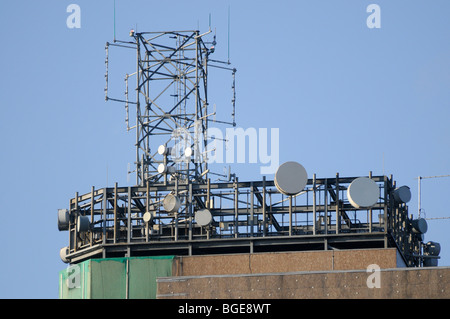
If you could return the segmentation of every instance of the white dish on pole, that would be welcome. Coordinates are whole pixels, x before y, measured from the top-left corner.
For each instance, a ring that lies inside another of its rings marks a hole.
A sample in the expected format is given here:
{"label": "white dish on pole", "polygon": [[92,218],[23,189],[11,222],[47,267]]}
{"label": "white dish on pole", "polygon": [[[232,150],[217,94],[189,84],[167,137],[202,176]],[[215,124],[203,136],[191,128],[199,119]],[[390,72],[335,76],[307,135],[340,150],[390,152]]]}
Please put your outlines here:
{"label": "white dish on pole", "polygon": [[379,188],[377,184],[371,179],[367,177],[359,177],[352,181],[347,190],[347,196],[350,203],[353,207],[358,208],[367,208],[371,207],[376,204],[379,198]]}
{"label": "white dish on pole", "polygon": [[275,185],[280,192],[286,195],[295,195],[302,191],[306,185],[308,180],[307,172],[304,167],[300,164],[296,162],[291,161],[283,164],[278,168],[274,178]]}
{"label": "white dish on pole", "polygon": [[212,221],[212,216],[211,212],[207,209],[202,209],[195,212],[195,216],[194,218],[196,222],[199,226],[205,226],[209,225]]}

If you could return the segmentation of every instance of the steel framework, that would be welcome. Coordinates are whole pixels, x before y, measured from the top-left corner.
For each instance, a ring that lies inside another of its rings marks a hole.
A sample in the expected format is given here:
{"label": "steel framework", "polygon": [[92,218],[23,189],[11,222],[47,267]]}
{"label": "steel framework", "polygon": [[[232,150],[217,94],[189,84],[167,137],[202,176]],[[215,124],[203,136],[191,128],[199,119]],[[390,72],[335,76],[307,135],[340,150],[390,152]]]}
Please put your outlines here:
{"label": "steel framework", "polygon": [[[397,247],[408,266],[420,266],[422,236],[412,231],[412,220],[408,215],[408,205],[396,203],[391,196],[396,182],[386,176],[368,176],[378,183],[380,191],[379,202],[369,209],[357,209],[350,204],[346,196],[347,187],[357,177],[341,177],[337,174],[335,178],[312,178],[303,192],[295,196],[287,196],[280,193],[271,181],[266,180],[246,182],[239,181],[218,183],[191,183],[179,185],[175,183],[128,187],[94,188],[87,194],[75,196],[70,202],[69,245],[64,253],[67,262],[75,262],[94,257],[130,256],[172,254],[191,254],[318,249],[341,249],[371,247]],[[175,212],[166,211],[163,198],[172,193],[181,199],[180,209]],[[202,226],[197,223],[194,212],[207,208],[213,216],[211,223]],[[78,225],[80,216],[88,218],[90,227],[80,231]],[[150,213],[150,218],[145,218],[145,213]]]}
{"label": "steel framework", "polygon": [[[173,173],[179,182],[195,179],[199,182],[205,182],[208,177],[207,144],[209,138],[205,133],[210,122],[235,125],[234,115],[235,103],[234,80],[236,69],[228,67],[230,63],[209,58],[215,51],[216,40],[208,42],[204,38],[211,34],[211,30],[202,34],[198,31],[143,32],[138,33],[131,30],[130,35],[133,41],[116,41],[106,44],[106,76],[105,99],[125,103],[127,130],[136,129],[136,157],[135,161],[136,185],[144,186],[147,181],[153,183],[169,177],[167,173]],[[233,77],[232,122],[219,121],[215,119],[215,110],[211,111],[208,100],[208,76],[209,68],[219,68],[231,71]],[[108,95],[109,61],[110,46],[136,50],[136,72],[125,75],[125,99],[112,98]],[[136,83],[136,94],[134,100],[129,99],[128,84],[133,78]],[[135,106],[135,125],[130,125],[130,104]],[[160,147],[167,147],[163,151]]]}
{"label": "steel framework", "polygon": [[[132,30],[129,34],[134,41],[117,41],[106,44],[106,78],[105,99],[125,103],[127,130],[136,129],[136,186],[95,188],[83,195],[76,194],[70,201],[69,208],[58,211],[58,227],[69,232],[69,244],[61,250],[61,257],[65,262],[76,263],[89,258],[175,254],[192,254],[319,249],[344,249],[370,247],[397,247],[407,266],[421,266],[423,257],[422,250],[423,234],[414,230],[414,220],[408,214],[408,206],[394,199],[395,182],[392,177],[368,175],[379,187],[379,201],[369,208],[354,208],[347,197],[348,186],[358,177],[342,177],[337,174],[332,178],[309,178],[303,191],[295,195],[284,195],[277,188],[273,180],[241,181],[236,177],[225,182],[211,182],[207,156],[208,125],[215,113],[210,111],[208,99],[208,71],[211,66],[232,71],[232,122],[216,121],[218,123],[235,125],[235,69],[229,67],[229,63],[210,59],[216,42],[203,40],[210,31],[203,34],[197,31],[143,32],[138,34]],[[111,97],[108,92],[109,46],[136,50],[136,72],[125,75],[125,97],[121,99]],[[128,83],[133,76],[136,83],[136,99],[129,100]],[[135,125],[130,124],[130,104],[136,108]]]}

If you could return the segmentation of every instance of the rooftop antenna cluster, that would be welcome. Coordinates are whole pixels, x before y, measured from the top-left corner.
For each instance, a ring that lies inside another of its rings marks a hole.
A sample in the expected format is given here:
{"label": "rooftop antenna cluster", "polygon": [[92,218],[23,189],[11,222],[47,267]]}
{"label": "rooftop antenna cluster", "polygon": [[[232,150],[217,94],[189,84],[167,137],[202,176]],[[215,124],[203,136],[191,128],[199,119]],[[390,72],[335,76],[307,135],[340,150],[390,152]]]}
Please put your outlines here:
{"label": "rooftop antenna cluster", "polygon": [[[105,100],[120,102],[125,106],[127,131],[135,131],[135,159],[133,171],[136,175],[135,185],[94,188],[84,194],[76,193],[69,203],[69,209],[58,209],[58,229],[69,233],[69,244],[60,251],[61,260],[68,263],[77,263],[90,258],[145,256],[175,254],[180,255],[303,250],[315,250],[396,247],[406,266],[436,266],[441,245],[433,242],[425,243],[424,238],[428,226],[424,218],[414,218],[409,213],[407,204],[411,198],[410,187],[397,185],[392,176],[377,176],[369,172],[367,176],[344,177],[339,175],[324,178],[308,175],[307,170],[299,163],[291,161],[281,164],[272,180],[263,179],[243,182],[229,170],[223,174],[212,173],[208,165],[208,128],[211,123],[235,126],[235,79],[236,69],[230,66],[230,62],[212,58],[217,50],[217,39],[210,29],[204,34],[197,30],[150,32],[130,30],[127,42],[115,39],[113,43],[106,42]],[[216,119],[217,107],[210,104],[208,75],[212,69],[232,72],[231,121]],[[133,54],[134,70],[125,72],[124,97],[111,96],[109,88],[110,48],[127,50]],[[211,183],[210,173],[227,179]]]}

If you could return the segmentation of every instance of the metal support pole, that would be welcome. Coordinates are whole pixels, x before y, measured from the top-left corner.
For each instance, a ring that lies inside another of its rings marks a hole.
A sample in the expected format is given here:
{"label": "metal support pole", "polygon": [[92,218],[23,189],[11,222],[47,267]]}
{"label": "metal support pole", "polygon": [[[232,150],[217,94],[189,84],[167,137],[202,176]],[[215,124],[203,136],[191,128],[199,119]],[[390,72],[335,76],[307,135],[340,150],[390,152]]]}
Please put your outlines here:
{"label": "metal support pole", "polygon": [[[192,188],[192,184],[189,180],[189,193],[187,201],[188,209],[189,227],[189,240],[191,241],[193,236],[192,233],[192,199],[193,193]],[[191,255],[192,254],[191,247],[190,245],[190,251],[189,255]]]}
{"label": "metal support pole", "polygon": [[266,178],[267,177],[263,176],[263,196],[262,200],[263,218],[263,236],[264,238],[267,234],[267,225],[266,206]]}
{"label": "metal support pole", "polygon": [[292,197],[293,196],[289,195],[289,236],[292,236]]}
{"label": "metal support pole", "polygon": [[109,100],[108,99],[108,67],[109,49],[109,44],[107,41],[105,48],[106,53],[105,64],[106,71],[105,72],[105,90],[104,88],[105,96],[105,101]]}
{"label": "metal support pole", "polygon": [[382,219],[383,223],[379,220],[380,227],[383,227],[385,235],[386,233],[387,235],[387,229],[386,224],[387,226],[388,210],[388,197],[387,199],[388,193],[388,180],[387,176],[384,176],[384,202],[383,217]]}
{"label": "metal support pole", "polygon": [[[150,200],[149,187],[149,183],[150,182],[146,181],[146,213],[152,214],[150,211]],[[150,230],[149,229],[149,225],[150,221],[148,222],[147,222],[145,226],[146,226],[146,242],[150,241],[149,240],[149,234]],[[150,220],[151,220],[153,216],[152,215]]]}
{"label": "metal support pole", "polygon": [[[103,245],[107,244],[106,243],[107,232],[106,231],[106,225],[107,207],[107,188],[104,188],[103,191],[103,219],[102,228],[103,233],[102,240]],[[106,251],[104,247],[102,254],[103,258],[106,258]]]}
{"label": "metal support pole", "polygon": [[[384,248],[388,248],[388,236],[389,230],[387,229],[396,229],[396,225],[394,216],[393,215],[393,200],[389,200],[389,208],[386,203],[385,205],[384,214],[385,212],[384,221],[384,231],[385,235],[384,240]],[[387,176],[386,178],[385,197],[387,199],[389,195],[391,189],[393,189],[393,185],[392,183],[393,179],[393,175],[391,173],[388,184]]]}
{"label": "metal support pole", "polygon": [[254,219],[254,195],[253,182],[251,182],[250,185],[250,196],[251,194],[250,205],[251,205],[250,208],[250,234],[252,238],[253,236],[253,232],[254,232],[253,228],[254,224],[253,217]]}
{"label": "metal support pole", "polygon": [[317,220],[316,203],[316,174],[314,174],[313,177],[313,235],[316,235],[316,224]]}
{"label": "metal support pole", "polygon": [[210,178],[208,178],[207,181],[207,201],[206,199],[207,206],[206,204],[207,208],[207,209],[211,209],[212,208],[210,194]]}
{"label": "metal support pole", "polygon": [[117,233],[117,183],[116,181],[114,188],[114,206],[113,210],[114,214],[114,220],[113,237],[114,235],[113,241],[114,245],[116,243]]}
{"label": "metal support pole", "polygon": [[78,238],[78,233],[77,229],[78,227],[77,223],[78,209],[78,192],[76,192],[75,197],[75,210],[76,214],[74,214],[75,218],[74,236],[74,251],[78,251],[77,250],[78,242],[77,244]]}
{"label": "metal support pole", "polygon": [[128,198],[127,217],[128,222],[127,237],[127,243],[130,244],[131,242],[132,223],[131,222],[131,201],[132,203],[131,196],[131,187],[128,187]]}
{"label": "metal support pole", "polygon": [[238,179],[237,176],[235,179],[235,183],[234,188],[235,186],[234,199],[234,208],[235,212],[234,231],[234,237],[237,238],[238,238],[239,233],[238,228],[238,224],[239,220],[238,215],[238,198],[239,194],[238,185]]}
{"label": "metal support pole", "polygon": [[325,217],[324,221],[325,225],[325,233],[327,236],[328,232],[328,182],[326,178],[325,180],[325,184],[324,201],[324,207],[325,211],[324,213]]}
{"label": "metal support pole", "polygon": [[[174,212],[174,227],[175,225],[174,234],[174,240],[177,241],[178,241],[178,210]],[[175,179],[175,196],[178,196],[178,179]]]}
{"label": "metal support pole", "polygon": [[[372,233],[372,215],[373,213],[372,208],[369,208],[369,233]],[[372,171],[370,171],[369,174],[369,178],[372,178]]]}
{"label": "metal support pole", "polygon": [[418,176],[418,218],[420,218],[421,214],[421,181],[422,177],[420,176]]}
{"label": "metal support pole", "polygon": [[[91,225],[93,225],[94,219],[94,186],[92,186],[91,191],[91,207],[90,211],[91,215],[91,220],[90,218]],[[93,232],[90,232],[90,246],[94,245],[93,244]]]}
{"label": "metal support pole", "polygon": [[336,173],[336,185],[335,183],[336,191],[336,234],[339,234],[340,228],[340,222],[339,197],[339,173]]}
{"label": "metal support pole", "polygon": [[136,50],[137,54],[136,73],[136,82],[137,80],[136,89],[136,143],[136,185],[140,185],[139,166],[140,161],[139,156],[140,133],[140,127],[139,122],[140,116],[140,105],[139,98],[140,90],[139,92],[140,85],[139,78],[140,70],[139,65],[140,67],[140,52],[139,35],[136,35]]}

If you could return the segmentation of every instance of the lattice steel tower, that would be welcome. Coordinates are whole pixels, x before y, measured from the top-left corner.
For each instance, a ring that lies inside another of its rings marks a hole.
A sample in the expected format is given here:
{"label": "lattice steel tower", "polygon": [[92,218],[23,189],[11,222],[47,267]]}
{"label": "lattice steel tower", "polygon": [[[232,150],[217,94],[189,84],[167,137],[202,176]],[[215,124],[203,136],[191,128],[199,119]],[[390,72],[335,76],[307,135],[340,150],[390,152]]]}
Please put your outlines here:
{"label": "lattice steel tower", "polygon": [[[130,36],[134,41],[116,41],[106,44],[106,78],[105,99],[125,102],[127,130],[136,129],[136,158],[135,163],[136,185],[145,185],[147,181],[152,183],[163,182],[174,179],[181,183],[189,181],[203,182],[207,180],[209,172],[207,158],[208,151],[207,146],[208,137],[206,133],[210,121],[235,125],[234,111],[235,107],[234,81],[236,69],[229,67],[229,62],[210,59],[210,55],[215,51],[216,36],[209,42],[203,39],[208,35],[212,35],[211,30],[202,34],[198,31],[137,32],[130,30]],[[232,123],[215,120],[215,109],[212,113],[208,100],[208,70],[211,66],[232,71],[233,82],[232,87]],[[136,72],[125,75],[125,99],[119,99],[108,97],[108,54],[110,46],[129,48],[136,50]],[[134,100],[129,99],[129,82],[134,80],[136,84]],[[136,114],[134,125],[130,124],[130,105],[135,105]]]}

